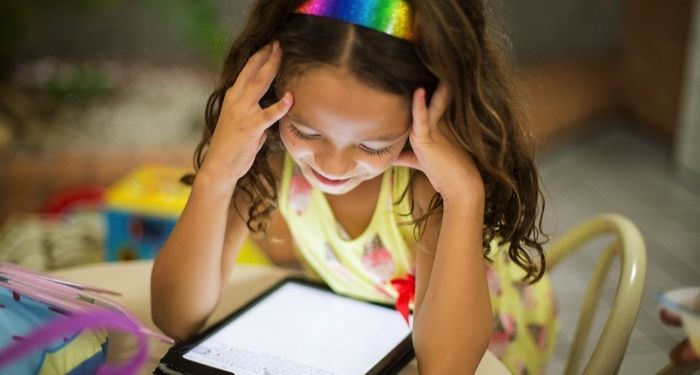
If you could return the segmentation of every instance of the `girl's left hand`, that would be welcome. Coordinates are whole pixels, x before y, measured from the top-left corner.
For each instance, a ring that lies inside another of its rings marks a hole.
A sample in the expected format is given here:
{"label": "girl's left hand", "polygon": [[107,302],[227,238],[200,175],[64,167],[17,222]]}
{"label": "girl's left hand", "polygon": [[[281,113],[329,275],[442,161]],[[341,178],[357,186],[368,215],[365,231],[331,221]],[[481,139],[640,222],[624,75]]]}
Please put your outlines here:
{"label": "girl's left hand", "polygon": [[429,180],[435,191],[439,193],[445,202],[464,199],[470,197],[483,200],[484,192],[483,180],[476,166],[468,152],[454,139],[446,124],[442,123],[442,118],[449,101],[449,94],[447,86],[441,82],[436,90],[428,107],[426,103],[426,91],[422,88],[417,89],[413,94],[412,113],[413,121],[409,137],[412,150],[404,150],[393,164],[421,170]]}

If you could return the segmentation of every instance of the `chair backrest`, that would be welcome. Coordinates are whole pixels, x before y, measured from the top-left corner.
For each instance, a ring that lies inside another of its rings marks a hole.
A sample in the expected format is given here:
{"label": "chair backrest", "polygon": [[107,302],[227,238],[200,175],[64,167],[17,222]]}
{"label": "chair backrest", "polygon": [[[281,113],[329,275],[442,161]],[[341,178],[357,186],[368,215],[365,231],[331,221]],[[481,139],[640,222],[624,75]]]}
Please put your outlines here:
{"label": "chair backrest", "polygon": [[624,216],[613,214],[603,214],[587,220],[565,233],[552,244],[547,253],[547,266],[553,268],[567,256],[580,249],[586,243],[601,236],[613,234],[614,238],[602,254],[595,267],[586,291],[572,346],[570,347],[566,365],[565,374],[578,374],[581,361],[598,301],[611,264],[615,257],[620,258],[620,275],[611,309],[596,345],[584,369],[583,374],[612,374],[617,372],[623,358],[638,312],[644,289],[647,266],[647,259],[644,241],[637,226]]}

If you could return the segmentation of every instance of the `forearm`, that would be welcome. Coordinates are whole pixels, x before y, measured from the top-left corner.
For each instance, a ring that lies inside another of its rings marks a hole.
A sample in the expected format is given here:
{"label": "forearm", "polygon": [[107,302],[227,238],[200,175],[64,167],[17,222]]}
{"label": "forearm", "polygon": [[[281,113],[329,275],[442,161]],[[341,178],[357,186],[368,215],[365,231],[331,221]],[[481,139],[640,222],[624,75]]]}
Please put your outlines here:
{"label": "forearm", "polygon": [[482,248],[483,204],[464,202],[444,202],[444,211],[442,217],[434,262],[423,300],[414,318],[414,343],[419,366],[421,373],[473,373],[478,365],[486,349],[492,333],[492,315],[488,290],[486,282]]}
{"label": "forearm", "polygon": [[[187,204],[173,231],[155,259],[151,282],[152,313],[154,321],[165,333],[181,339],[196,333],[203,324],[218,302],[224,277],[222,263],[222,256],[224,252],[228,212],[231,199],[231,190],[223,187],[205,173],[200,172],[197,177]],[[239,239],[229,239],[227,246],[234,245],[237,250],[246,234],[238,234]],[[234,221],[239,218],[229,218]]]}

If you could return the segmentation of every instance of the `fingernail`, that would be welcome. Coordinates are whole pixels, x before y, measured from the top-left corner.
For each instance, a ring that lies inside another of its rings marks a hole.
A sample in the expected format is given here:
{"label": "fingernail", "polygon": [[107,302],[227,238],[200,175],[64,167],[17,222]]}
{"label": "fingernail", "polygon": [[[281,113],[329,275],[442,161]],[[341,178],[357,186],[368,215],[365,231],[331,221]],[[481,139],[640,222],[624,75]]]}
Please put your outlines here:
{"label": "fingernail", "polygon": [[276,39],[273,43],[273,53],[277,51],[279,48],[279,43]]}
{"label": "fingernail", "polygon": [[291,95],[289,92],[286,92],[283,97],[282,99],[284,103],[284,104],[288,105],[291,104],[292,100]]}

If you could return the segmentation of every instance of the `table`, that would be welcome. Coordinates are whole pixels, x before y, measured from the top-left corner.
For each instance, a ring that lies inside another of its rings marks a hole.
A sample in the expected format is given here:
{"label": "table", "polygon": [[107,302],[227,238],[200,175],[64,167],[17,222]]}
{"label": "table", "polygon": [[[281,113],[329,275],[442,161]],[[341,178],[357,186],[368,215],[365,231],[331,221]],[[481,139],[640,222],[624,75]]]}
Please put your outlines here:
{"label": "table", "polygon": [[[51,274],[57,277],[87,285],[109,289],[121,293],[123,296],[111,298],[126,307],[150,328],[157,329],[151,319],[150,298],[150,276],[153,263],[149,260],[128,262],[100,263],[55,271]],[[294,274],[295,271],[266,266],[236,265],[229,285],[223,292],[221,301],[209,319],[208,326],[222,318],[286,276]],[[119,334],[110,337],[110,350],[108,356],[109,360],[119,361],[129,356],[136,342],[127,335]],[[494,355],[487,351],[484,355],[476,374],[510,374]],[[144,374],[150,374],[167,350],[169,346],[156,340],[150,340],[150,348],[147,363],[142,372]],[[416,361],[414,360],[401,371],[400,375],[418,374]]]}

